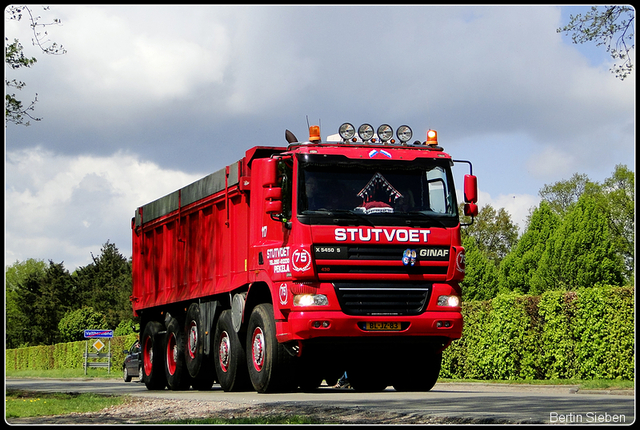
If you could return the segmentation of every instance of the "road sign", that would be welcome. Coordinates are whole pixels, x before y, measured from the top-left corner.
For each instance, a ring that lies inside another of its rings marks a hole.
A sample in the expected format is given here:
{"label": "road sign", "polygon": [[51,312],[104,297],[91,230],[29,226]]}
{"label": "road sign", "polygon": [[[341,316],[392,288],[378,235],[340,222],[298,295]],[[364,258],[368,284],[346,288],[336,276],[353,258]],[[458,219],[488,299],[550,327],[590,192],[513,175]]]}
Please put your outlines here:
{"label": "road sign", "polygon": [[103,342],[100,341],[100,339],[98,339],[93,343],[93,347],[99,352],[105,346]]}
{"label": "road sign", "polygon": [[113,336],[113,330],[84,330],[84,337],[87,338],[112,338]]}

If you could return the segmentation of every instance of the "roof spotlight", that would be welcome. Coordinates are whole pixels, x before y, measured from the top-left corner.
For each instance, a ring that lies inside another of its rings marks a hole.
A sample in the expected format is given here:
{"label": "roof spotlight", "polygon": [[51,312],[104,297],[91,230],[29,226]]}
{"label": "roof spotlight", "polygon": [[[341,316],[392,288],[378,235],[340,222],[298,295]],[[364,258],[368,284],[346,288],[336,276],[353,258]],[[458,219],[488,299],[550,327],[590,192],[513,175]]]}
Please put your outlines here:
{"label": "roof spotlight", "polygon": [[347,141],[351,139],[355,134],[355,129],[353,125],[349,123],[343,123],[339,128],[339,134],[341,138],[345,141]]}
{"label": "roof spotlight", "polygon": [[390,140],[393,136],[393,131],[392,127],[387,124],[382,124],[384,125],[379,126],[377,130],[377,134],[380,139],[382,142],[386,142]]}
{"label": "roof spotlight", "polygon": [[410,127],[406,125],[401,125],[397,130],[396,134],[399,140],[404,144],[410,140],[411,140],[412,136],[412,131]]}
{"label": "roof spotlight", "polygon": [[374,131],[373,127],[369,124],[366,123],[361,125],[358,129],[358,134],[364,143],[365,142],[369,140],[373,137],[374,133]]}

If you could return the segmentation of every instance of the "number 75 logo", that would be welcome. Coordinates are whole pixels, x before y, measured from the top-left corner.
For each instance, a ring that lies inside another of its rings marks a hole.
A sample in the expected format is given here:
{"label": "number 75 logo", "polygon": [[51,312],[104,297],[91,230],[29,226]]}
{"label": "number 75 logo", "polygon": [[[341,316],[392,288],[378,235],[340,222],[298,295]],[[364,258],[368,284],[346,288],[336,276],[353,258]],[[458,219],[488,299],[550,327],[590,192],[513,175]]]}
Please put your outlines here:
{"label": "number 75 logo", "polygon": [[311,256],[308,250],[304,249],[296,249],[292,254],[292,266],[294,271],[303,272],[309,270],[311,267]]}

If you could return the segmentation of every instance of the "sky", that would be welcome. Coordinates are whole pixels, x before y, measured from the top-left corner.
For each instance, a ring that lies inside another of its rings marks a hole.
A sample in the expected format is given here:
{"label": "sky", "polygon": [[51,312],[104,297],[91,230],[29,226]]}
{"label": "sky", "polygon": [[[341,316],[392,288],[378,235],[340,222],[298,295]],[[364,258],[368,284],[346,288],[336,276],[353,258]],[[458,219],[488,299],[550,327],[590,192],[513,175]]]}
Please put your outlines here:
{"label": "sky", "polygon": [[[471,160],[480,191],[479,205],[506,209],[522,230],[531,207],[538,205],[540,188],[580,173],[599,183],[611,175],[619,163],[635,171],[635,74],[621,82],[609,70],[614,62],[602,47],[572,44],[570,37],[556,32],[573,14],[587,11],[585,7],[529,6],[131,6],[56,5],[45,11],[35,5],[32,10],[47,23],[59,18],[62,24],[46,28],[48,40],[63,46],[67,52],[60,56],[43,55],[32,44],[28,21],[5,21],[5,37],[22,41],[26,56],[37,56],[37,63],[28,69],[5,70],[5,78],[23,80],[27,85],[15,95],[27,104],[37,93],[36,116],[43,119],[27,127],[9,124],[5,128],[5,266],[31,258],[61,263],[70,271],[90,264],[106,242],[114,243],[124,256],[131,257],[131,220],[135,209],[240,159],[252,146],[285,146],[284,129],[289,129],[302,141],[308,137],[307,123],[320,124],[322,137],[334,134],[342,122],[412,126],[414,137],[426,140],[426,129],[438,130],[439,144],[455,159]],[[468,168],[463,164],[455,170],[458,189]]]}

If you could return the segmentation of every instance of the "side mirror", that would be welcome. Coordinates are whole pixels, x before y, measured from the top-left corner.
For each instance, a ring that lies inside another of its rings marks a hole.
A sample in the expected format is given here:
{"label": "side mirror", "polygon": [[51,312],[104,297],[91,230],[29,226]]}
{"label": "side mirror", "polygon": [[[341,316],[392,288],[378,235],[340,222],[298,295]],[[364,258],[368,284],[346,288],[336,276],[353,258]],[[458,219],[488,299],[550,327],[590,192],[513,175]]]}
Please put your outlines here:
{"label": "side mirror", "polygon": [[282,188],[274,187],[269,188],[265,189],[265,198],[266,202],[265,207],[265,212],[271,215],[274,214],[278,214],[282,213],[283,209],[282,200]]}
{"label": "side mirror", "polygon": [[264,193],[265,205],[265,212],[273,218],[276,215],[281,214],[283,210],[282,197],[282,188],[276,186],[278,181],[278,160],[274,158],[264,159],[263,162],[264,163],[262,172],[261,181]]}
{"label": "side mirror", "polygon": [[477,217],[478,213],[477,199],[478,195],[477,181],[477,177],[469,174],[464,176],[464,198],[465,202],[464,209],[464,215],[469,216],[473,218]]}
{"label": "side mirror", "polygon": [[477,177],[473,175],[464,175],[464,201],[467,203],[477,203],[478,188],[477,187]]}
{"label": "side mirror", "polygon": [[466,216],[477,217],[478,213],[478,206],[474,203],[466,203],[464,206],[464,215]]}
{"label": "side mirror", "polygon": [[263,187],[272,187],[277,184],[277,160],[273,158],[263,159],[264,166],[262,172],[261,182]]}

